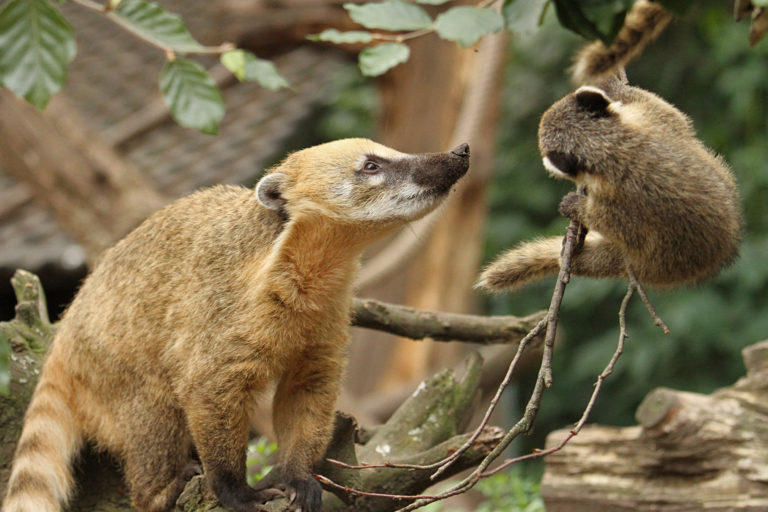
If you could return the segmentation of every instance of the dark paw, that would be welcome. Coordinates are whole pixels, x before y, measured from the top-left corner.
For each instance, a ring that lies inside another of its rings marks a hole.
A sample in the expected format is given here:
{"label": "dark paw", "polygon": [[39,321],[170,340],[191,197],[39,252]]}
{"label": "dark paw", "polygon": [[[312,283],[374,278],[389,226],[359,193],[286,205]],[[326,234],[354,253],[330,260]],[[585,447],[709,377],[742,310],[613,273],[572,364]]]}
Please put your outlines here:
{"label": "dark paw", "polygon": [[559,205],[558,210],[561,215],[569,219],[580,222],[580,214],[581,204],[583,196],[575,192],[570,192],[564,196]]}
{"label": "dark paw", "polygon": [[317,480],[310,476],[305,478],[291,480],[288,484],[288,495],[291,505],[291,509],[298,512],[318,512],[321,510],[322,494],[322,488]]}
{"label": "dark paw", "polygon": [[279,496],[283,496],[283,492],[279,489],[267,488],[258,490],[250,487],[245,483],[244,478],[239,478],[226,472],[219,472],[214,477],[209,480],[211,488],[219,502],[237,512],[254,512],[267,510],[260,505],[264,502]]}

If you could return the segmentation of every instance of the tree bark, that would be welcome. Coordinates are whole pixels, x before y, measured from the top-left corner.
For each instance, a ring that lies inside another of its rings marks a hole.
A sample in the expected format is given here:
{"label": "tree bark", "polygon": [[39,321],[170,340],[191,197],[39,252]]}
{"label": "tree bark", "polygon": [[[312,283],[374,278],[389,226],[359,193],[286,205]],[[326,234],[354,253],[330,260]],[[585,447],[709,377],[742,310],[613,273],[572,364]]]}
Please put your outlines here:
{"label": "tree bark", "polygon": [[352,326],[378,330],[415,340],[430,339],[436,341],[462,341],[480,344],[495,344],[502,343],[519,344],[520,340],[544,318],[546,312],[541,311],[522,318],[511,316],[486,316],[459,314],[416,309],[411,307],[385,303],[377,300],[356,298],[353,305]]}
{"label": "tree bark", "polygon": [[[731,386],[706,395],[659,388],[649,394],[637,409],[636,416],[641,425],[627,428],[588,426],[561,450],[547,457],[541,492],[549,512],[614,511],[768,511],[768,356],[768,340],[746,348],[743,353],[748,375]],[[558,431],[548,435],[547,446],[556,446],[568,432]]]}

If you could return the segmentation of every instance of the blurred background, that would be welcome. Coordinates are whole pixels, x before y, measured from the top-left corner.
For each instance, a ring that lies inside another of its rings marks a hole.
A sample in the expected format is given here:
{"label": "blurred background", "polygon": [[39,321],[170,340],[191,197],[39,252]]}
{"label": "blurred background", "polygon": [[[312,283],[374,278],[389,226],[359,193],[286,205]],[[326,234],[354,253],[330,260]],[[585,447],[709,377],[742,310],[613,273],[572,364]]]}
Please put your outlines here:
{"label": "blurred background", "polygon": [[[223,90],[228,110],[216,137],[180,127],[170,119],[157,91],[157,73],[164,59],[162,53],[114,27],[99,15],[67,3],[60,8],[75,29],[79,51],[66,86],[42,116],[3,93],[0,114],[0,283],[7,283],[16,267],[40,274],[53,315],[63,310],[102,245],[115,240],[156,206],[214,182],[253,185],[264,170],[292,150],[343,137],[370,137],[404,152],[441,151],[466,140],[472,146],[472,168],[431,230],[412,227],[405,252],[381,271],[385,244],[366,255],[367,276],[357,295],[437,310],[522,316],[548,307],[554,280],[543,281],[513,294],[488,297],[474,291],[471,284],[483,263],[524,239],[564,233],[567,222],[556,214],[558,201],[573,185],[550,179],[542,167],[535,133],[541,112],[571,89],[567,73],[573,53],[585,41],[560,27],[551,12],[540,29],[524,28],[465,49],[432,36],[412,40],[410,60],[377,79],[363,78],[356,65],[357,46],[341,47],[308,42],[304,37],[330,26],[353,28],[339,4],[318,0],[251,2],[243,0],[168,0],[161,4],[182,16],[198,40],[212,45],[228,39],[274,62],[293,88],[274,92],[227,77],[212,58],[206,63]],[[617,425],[632,425],[635,408],[646,393],[659,386],[706,393],[736,381],[744,372],[739,350],[768,336],[768,307],[768,42],[748,47],[748,25],[733,22],[731,1],[699,1],[680,18],[627,69],[630,82],[659,94],[692,117],[698,136],[730,163],[739,181],[747,226],[739,261],[706,285],[668,292],[649,290],[650,298],[672,332],[663,336],[638,300],[629,308],[627,349],[599,398],[590,422]],[[618,337],[617,313],[626,283],[574,278],[565,293],[554,365],[554,386],[546,392],[533,434],[515,447],[523,452],[543,444],[545,434],[576,422],[592,390],[594,380],[610,358]],[[415,342],[355,328],[345,394],[339,406],[366,422],[383,421],[424,377],[445,366],[456,366],[472,347],[456,343]],[[92,221],[76,213],[96,198],[47,198],[24,177],[40,164],[24,144],[52,151],[49,164],[55,165],[57,147],[86,156],[85,165],[115,166],[141,177],[141,194],[103,206],[97,223],[114,215],[114,238],[88,239]],[[539,365],[523,366],[494,423],[509,426],[519,417]],[[493,390],[511,355],[502,346],[483,349],[488,365],[485,387]],[[0,321],[12,318],[14,301],[10,285],[0,285]],[[38,121],[51,129],[35,138],[23,132]],[[472,119],[467,120],[467,98],[473,98]]]}

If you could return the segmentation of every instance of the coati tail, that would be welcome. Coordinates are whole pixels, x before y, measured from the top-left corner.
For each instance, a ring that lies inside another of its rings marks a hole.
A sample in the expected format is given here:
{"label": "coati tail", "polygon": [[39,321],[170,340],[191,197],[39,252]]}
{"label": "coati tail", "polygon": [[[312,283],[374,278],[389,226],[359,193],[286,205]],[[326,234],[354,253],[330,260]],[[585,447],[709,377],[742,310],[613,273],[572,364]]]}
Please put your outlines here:
{"label": "coati tail", "polygon": [[518,288],[532,281],[557,273],[560,267],[559,261],[562,244],[562,237],[553,237],[523,243],[501,255],[485,268],[475,286],[477,288],[495,292]]}
{"label": "coati tail", "polygon": [[606,47],[601,41],[596,41],[585,46],[578,52],[572,71],[573,81],[578,85],[594,84],[607,77],[625,66],[642,52],[646,45],[658,37],[673,17],[671,13],[663,8],[658,2],[646,0],[638,0],[627,14],[624,24],[610,47]]}
{"label": "coati tail", "polygon": [[67,503],[74,485],[71,466],[72,461],[80,447],[81,441],[69,404],[70,400],[67,392],[58,382],[55,370],[44,373],[34,393],[26,413],[23,430],[16,448],[15,456],[3,506],[3,512],[57,512],[61,510],[61,506]]}
{"label": "coati tail", "polygon": [[[484,270],[475,286],[486,291],[497,292],[518,288],[533,281],[559,272],[562,237],[551,237],[521,244],[500,256]],[[596,233],[589,232],[581,249],[572,259],[571,270],[574,275],[597,278],[610,277],[626,277],[626,263],[619,248]]]}

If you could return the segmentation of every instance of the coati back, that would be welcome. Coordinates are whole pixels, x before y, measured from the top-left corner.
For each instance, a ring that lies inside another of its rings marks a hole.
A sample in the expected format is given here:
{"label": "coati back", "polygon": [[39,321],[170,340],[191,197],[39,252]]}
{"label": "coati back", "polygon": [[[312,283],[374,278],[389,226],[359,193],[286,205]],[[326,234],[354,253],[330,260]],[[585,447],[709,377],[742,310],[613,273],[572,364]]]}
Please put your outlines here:
{"label": "coati back", "polygon": [[[654,94],[630,85],[617,77],[596,86],[584,86],[555,103],[544,114],[539,125],[539,145],[545,168],[555,177],[573,180],[584,192],[567,194],[559,206],[563,215],[584,225],[589,231],[582,249],[573,256],[572,269],[573,274],[593,277],[626,277],[630,267],[640,283],[663,287],[696,283],[715,274],[736,257],[741,234],[741,218],[737,188],[732,173],[724,162],[696,138],[690,120],[678,110]],[[522,244],[501,256],[482,272],[477,286],[493,291],[520,286],[534,279],[558,272],[562,237],[552,237]]]}
{"label": "coati back", "polygon": [[[295,152],[261,179],[254,192],[240,187],[215,187],[183,198],[156,213],[104,255],[63,316],[26,416],[3,506],[4,512],[47,512],[60,510],[74,488],[70,464],[84,442],[91,442],[122,459],[133,505],[144,512],[170,510],[196,466],[193,450],[200,459],[207,484],[222,504],[240,512],[259,510],[261,502],[272,494],[265,486],[285,483],[295,497],[293,506],[305,512],[319,511],[321,490],[311,471],[328,444],[345,359],[353,281],[363,247],[434,208],[468,169],[469,150],[466,144],[446,153],[407,155],[364,139],[346,139]],[[278,464],[258,491],[246,485],[245,462],[248,422],[254,400],[275,381],[273,415],[280,451]]]}

